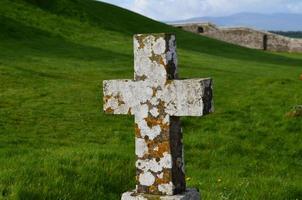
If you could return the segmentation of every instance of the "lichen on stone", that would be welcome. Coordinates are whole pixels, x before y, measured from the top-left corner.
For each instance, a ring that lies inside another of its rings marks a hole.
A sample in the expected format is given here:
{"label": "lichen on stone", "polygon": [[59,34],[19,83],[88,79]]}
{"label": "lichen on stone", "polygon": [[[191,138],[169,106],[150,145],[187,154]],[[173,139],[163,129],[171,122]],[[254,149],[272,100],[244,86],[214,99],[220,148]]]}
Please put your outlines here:
{"label": "lichen on stone", "polygon": [[178,80],[178,74],[175,36],[170,34],[163,34],[143,35],[134,35],[134,80],[107,80],[103,82],[104,112],[115,114],[130,114],[135,116],[135,135],[136,173],[137,187],[136,192],[141,193],[161,195],[171,195],[175,193],[179,193],[185,190],[184,167],[182,136],[180,122],[178,116],[201,116],[212,111],[212,95],[209,95],[212,90],[212,84],[211,79],[196,79]]}

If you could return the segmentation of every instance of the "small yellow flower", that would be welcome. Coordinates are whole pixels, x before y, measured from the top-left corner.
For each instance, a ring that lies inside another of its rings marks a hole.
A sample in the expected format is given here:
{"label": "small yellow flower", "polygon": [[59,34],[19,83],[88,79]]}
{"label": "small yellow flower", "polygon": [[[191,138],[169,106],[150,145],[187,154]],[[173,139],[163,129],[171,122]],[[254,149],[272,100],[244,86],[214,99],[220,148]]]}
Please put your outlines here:
{"label": "small yellow flower", "polygon": [[222,179],[218,178],[218,180],[217,180],[219,183],[222,182]]}
{"label": "small yellow flower", "polygon": [[190,181],[191,179],[191,177],[187,177],[186,180],[186,181]]}

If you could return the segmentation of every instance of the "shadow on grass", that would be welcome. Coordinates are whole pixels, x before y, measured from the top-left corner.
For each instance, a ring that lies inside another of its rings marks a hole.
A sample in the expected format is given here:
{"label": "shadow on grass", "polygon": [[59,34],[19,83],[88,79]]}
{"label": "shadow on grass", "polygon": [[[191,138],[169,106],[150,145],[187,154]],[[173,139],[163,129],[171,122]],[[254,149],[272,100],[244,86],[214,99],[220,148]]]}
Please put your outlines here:
{"label": "shadow on grass", "polygon": [[[16,57],[20,56],[23,57],[36,55],[40,57],[49,57],[60,58],[75,59],[83,61],[100,60],[105,61],[109,61],[113,59],[117,58],[121,60],[125,60],[129,59],[129,55],[116,52],[96,47],[78,44],[68,41],[64,38],[58,36],[46,31],[22,24],[22,23],[17,21],[0,15],[0,40],[2,44],[2,48],[6,49],[0,53],[0,57],[2,53],[4,58],[11,57]],[[12,45],[17,46],[19,50],[8,48]]]}
{"label": "shadow on grass", "polygon": [[[269,64],[302,67],[302,58],[292,58],[278,54],[245,48],[195,34],[183,31],[178,29],[131,12],[105,3],[94,1],[72,1],[68,0],[60,1],[56,0],[52,1],[26,0],[33,6],[43,9],[44,11],[74,19],[83,22],[91,24],[93,26],[97,26],[103,29],[114,31],[129,36],[129,40],[132,40],[132,35],[139,33],[170,32],[176,33],[179,48],[230,59],[234,59],[248,62],[265,63]],[[31,27],[26,27],[18,22],[9,23],[14,26],[2,29],[8,24],[8,20],[2,17],[0,20],[0,30],[2,35],[6,33],[17,38],[28,36],[32,38],[40,35],[44,35],[43,42],[40,46],[36,44],[32,47],[37,49],[57,57],[66,56],[68,55],[74,58],[83,59],[99,59],[106,60],[114,58],[123,59],[134,59],[127,54],[121,54],[98,48],[70,43],[61,38],[48,39],[51,34]]]}
{"label": "shadow on grass", "polygon": [[62,199],[119,199],[121,194],[134,186],[134,179],[135,173],[134,168],[132,165],[133,161],[126,155],[120,153],[100,152],[94,150],[90,152],[90,150],[83,152],[71,152],[67,149],[63,156],[52,152],[45,157],[44,158],[43,153],[37,153],[35,162],[29,161],[23,166],[23,170],[17,174],[23,178],[15,180],[23,187],[11,188],[8,183],[3,190],[8,198],[11,194],[16,193],[17,199],[56,199],[59,197]]}

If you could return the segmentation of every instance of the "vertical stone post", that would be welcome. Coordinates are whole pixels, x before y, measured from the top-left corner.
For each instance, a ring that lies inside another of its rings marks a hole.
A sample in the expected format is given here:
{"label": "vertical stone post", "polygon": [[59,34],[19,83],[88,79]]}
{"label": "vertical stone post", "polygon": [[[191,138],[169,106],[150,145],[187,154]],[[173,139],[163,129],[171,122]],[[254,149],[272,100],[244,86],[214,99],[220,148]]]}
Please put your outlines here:
{"label": "vertical stone post", "polygon": [[170,80],[177,79],[177,66],[176,47],[175,36],[168,34],[159,34],[155,36],[151,35],[134,35],[134,57],[135,81],[139,82],[143,85],[146,81],[151,86],[152,92],[152,99],[140,103],[143,108],[139,115],[135,115],[136,145],[136,153],[137,159],[136,163],[137,173],[137,192],[142,193],[166,195],[170,195],[180,193],[185,190],[184,164],[182,156],[182,136],[179,117],[171,117],[165,110],[166,103],[162,97],[162,93],[166,84],[170,84]]}

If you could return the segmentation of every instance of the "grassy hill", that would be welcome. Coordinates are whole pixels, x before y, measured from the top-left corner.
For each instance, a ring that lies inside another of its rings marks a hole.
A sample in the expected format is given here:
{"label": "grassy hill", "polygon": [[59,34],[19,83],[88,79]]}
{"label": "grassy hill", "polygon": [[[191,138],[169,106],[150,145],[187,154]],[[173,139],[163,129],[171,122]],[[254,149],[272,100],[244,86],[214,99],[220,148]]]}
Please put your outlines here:
{"label": "grassy hill", "polygon": [[101,84],[103,79],[133,78],[132,34],[136,33],[157,32],[173,32],[177,34],[180,73],[181,77],[213,77],[215,84],[215,114],[201,118],[188,117],[183,119],[186,167],[189,186],[200,188],[204,199],[302,199],[302,117],[285,117],[294,105],[302,104],[302,82],[298,78],[302,71],[302,55],[273,53],[247,49],[228,44],[173,28],[125,10],[103,3],[85,0],[0,0],[0,199],[119,199],[121,193],[134,187],[134,138],[133,117],[104,115],[102,108]]}

